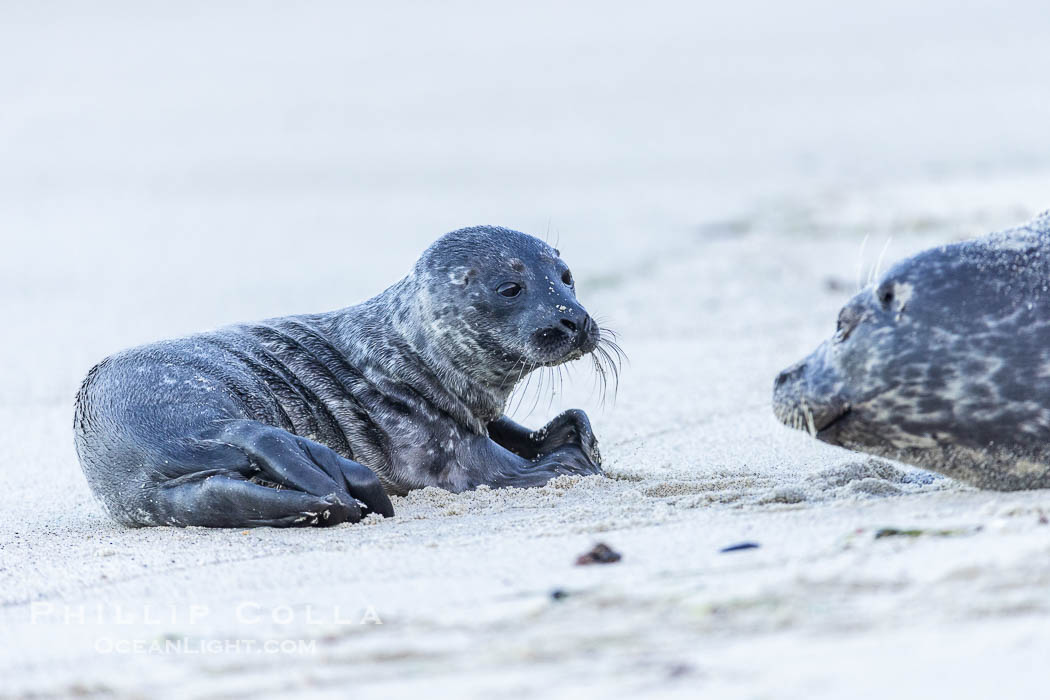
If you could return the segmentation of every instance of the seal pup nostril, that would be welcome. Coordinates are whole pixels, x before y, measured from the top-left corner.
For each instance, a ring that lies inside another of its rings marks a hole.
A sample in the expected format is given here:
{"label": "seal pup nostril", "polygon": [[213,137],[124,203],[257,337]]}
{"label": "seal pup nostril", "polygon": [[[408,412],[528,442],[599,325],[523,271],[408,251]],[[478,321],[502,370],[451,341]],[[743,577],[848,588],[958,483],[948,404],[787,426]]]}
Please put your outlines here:
{"label": "seal pup nostril", "polygon": [[562,318],[560,322],[562,325],[574,333],[578,330],[577,324],[571,320],[566,318]]}

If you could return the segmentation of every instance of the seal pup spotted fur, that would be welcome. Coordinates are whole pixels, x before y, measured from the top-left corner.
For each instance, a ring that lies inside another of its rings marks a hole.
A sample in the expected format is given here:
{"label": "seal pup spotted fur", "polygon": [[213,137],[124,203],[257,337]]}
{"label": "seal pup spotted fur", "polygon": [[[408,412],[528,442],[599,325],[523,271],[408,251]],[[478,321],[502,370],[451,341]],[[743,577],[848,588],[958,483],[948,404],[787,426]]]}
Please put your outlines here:
{"label": "seal pup spotted fur", "polygon": [[836,333],[804,360],[782,372],[775,380],[773,402],[776,416],[787,425],[806,430],[824,442],[890,458],[938,472],[984,489],[1013,490],[1050,487],[1050,215],[1049,211],[1028,224],[971,241],[930,249],[895,265],[873,285],[859,292],[840,312]]}
{"label": "seal pup spotted fur", "polygon": [[328,525],[358,520],[370,511],[392,516],[391,495],[431,485],[456,492],[481,486],[538,486],[561,474],[601,474],[599,449],[587,416],[580,410],[567,411],[536,432],[520,426],[503,414],[514,386],[532,371],[589,356],[596,362],[612,361],[618,349],[577,300],[574,280],[559,251],[533,236],[499,227],[474,227],[446,234],[424,252],[409,275],[369,301],[334,312],[278,318],[151,344],[114,354],[90,370],[76,397],[74,426],[76,450],[90,487],[113,519],[131,526],[160,525],[226,527]]}

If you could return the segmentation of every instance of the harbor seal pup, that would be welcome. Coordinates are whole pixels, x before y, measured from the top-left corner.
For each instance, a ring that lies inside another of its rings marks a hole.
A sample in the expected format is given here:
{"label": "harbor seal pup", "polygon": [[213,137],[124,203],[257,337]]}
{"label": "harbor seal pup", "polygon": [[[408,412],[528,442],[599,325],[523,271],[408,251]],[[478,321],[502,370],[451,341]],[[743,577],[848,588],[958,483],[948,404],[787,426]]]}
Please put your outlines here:
{"label": "harbor seal pup", "polygon": [[535,237],[499,227],[474,227],[446,234],[424,252],[409,275],[372,299],[335,312],[277,318],[151,344],[114,354],[90,370],[76,397],[74,426],[76,450],[90,487],[113,519],[130,526],[160,525],[226,527],[331,525],[359,519],[369,512],[393,515],[389,496],[432,485],[456,492],[477,487],[538,486],[561,474],[601,474],[599,449],[587,416],[580,410],[566,411],[539,431],[526,430],[503,414],[513,387],[531,371],[590,356],[594,362],[612,360],[616,346],[577,300],[573,277],[558,251]]}
{"label": "harbor seal pup", "polygon": [[839,315],[837,332],[804,360],[782,372],[775,380],[773,400],[776,416],[787,425],[806,430],[824,442],[905,462],[987,489],[1012,490],[1050,487],[1050,215],[1049,211],[1026,225],[975,240],[930,249],[899,263],[846,304]]}

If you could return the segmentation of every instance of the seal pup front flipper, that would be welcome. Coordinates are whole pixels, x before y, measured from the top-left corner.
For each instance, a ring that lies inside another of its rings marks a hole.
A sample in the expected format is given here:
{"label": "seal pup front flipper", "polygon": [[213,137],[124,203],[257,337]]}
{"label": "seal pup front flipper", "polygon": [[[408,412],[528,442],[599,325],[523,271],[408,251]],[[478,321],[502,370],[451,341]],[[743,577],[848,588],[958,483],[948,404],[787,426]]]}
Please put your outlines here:
{"label": "seal pup front flipper", "polygon": [[505,415],[488,425],[489,436],[493,441],[517,455],[532,460],[545,456],[564,446],[574,445],[580,448],[598,468],[601,464],[601,457],[597,441],[586,413],[578,409],[570,409],[558,415],[541,429],[533,431],[517,423]]}

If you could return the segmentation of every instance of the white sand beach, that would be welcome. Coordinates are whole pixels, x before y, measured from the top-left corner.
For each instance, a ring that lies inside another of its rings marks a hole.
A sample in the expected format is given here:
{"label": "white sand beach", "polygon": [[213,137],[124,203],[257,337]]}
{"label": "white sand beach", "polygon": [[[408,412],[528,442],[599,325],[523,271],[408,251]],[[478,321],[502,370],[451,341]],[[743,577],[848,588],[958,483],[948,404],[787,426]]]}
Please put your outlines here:
{"label": "white sand beach", "polygon": [[[687,5],[544,4],[502,9],[484,5],[392,3],[377,10],[317,2],[293,11],[268,5],[184,3],[163,10],[130,3],[24,5],[2,9],[0,109],[0,312],[4,328],[0,350],[0,697],[479,697],[976,698],[1045,696],[1050,631],[1050,492],[986,493],[924,471],[829,447],[776,423],[769,404],[773,377],[832,332],[838,309],[876,268],[926,247],[1017,224],[1050,206],[1050,94],[1045,85],[1050,21],[1040,3],[903,3],[851,9],[817,1],[790,8],[766,1],[708,10]],[[72,447],[72,396],[89,366],[120,348],[232,322],[349,306],[399,279],[426,245],[447,230],[478,223],[499,223],[557,241],[587,308],[617,330],[628,357],[617,391],[602,402],[588,367],[568,368],[560,382],[534,380],[512,409],[519,422],[537,426],[568,406],[587,410],[601,443],[607,477],[562,477],[539,489],[449,493],[429,488],[394,500],[397,517],[319,530],[123,529],[108,520],[89,492]],[[576,558],[601,541],[623,554],[614,565],[575,566]],[[744,541],[759,547],[721,553]]]}

